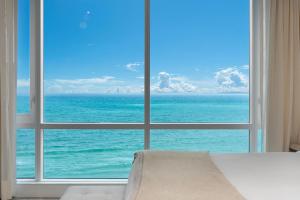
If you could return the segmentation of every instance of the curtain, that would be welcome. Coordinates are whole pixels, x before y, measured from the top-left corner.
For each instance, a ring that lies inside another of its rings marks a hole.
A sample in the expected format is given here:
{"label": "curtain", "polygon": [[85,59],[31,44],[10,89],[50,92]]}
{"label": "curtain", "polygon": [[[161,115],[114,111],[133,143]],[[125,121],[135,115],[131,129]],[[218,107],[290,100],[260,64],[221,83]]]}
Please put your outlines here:
{"label": "curtain", "polygon": [[16,42],[15,37],[16,30],[15,16],[15,0],[0,0],[0,140],[1,146],[0,150],[1,176],[0,175],[1,183],[1,200],[7,200],[12,198],[15,179],[15,142],[15,125],[16,119],[15,115],[16,89],[16,79],[15,46]]}
{"label": "curtain", "polygon": [[262,104],[264,108],[262,110],[262,118],[264,122],[264,130],[266,138],[266,151],[288,151],[290,144],[296,143],[300,144],[300,26],[300,0],[265,0],[264,5],[263,30],[263,34],[261,42],[262,51],[261,72],[260,76],[262,77],[261,88]]}

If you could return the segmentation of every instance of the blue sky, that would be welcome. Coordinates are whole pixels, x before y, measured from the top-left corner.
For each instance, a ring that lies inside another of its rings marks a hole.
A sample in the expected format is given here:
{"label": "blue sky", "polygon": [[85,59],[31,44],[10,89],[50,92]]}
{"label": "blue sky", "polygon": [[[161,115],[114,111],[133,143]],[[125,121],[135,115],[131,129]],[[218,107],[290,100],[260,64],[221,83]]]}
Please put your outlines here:
{"label": "blue sky", "polygon": [[[119,93],[134,94],[143,92],[144,40],[144,1],[137,0],[45,0],[44,7],[44,78],[45,90],[46,94],[67,94],[78,93],[82,94]],[[249,36],[249,0],[244,0],[151,0],[151,87],[152,93],[182,93],[186,94],[219,93],[244,93],[248,90]],[[19,94],[28,92],[29,72],[29,9],[28,0],[19,0],[19,13],[18,88]]]}

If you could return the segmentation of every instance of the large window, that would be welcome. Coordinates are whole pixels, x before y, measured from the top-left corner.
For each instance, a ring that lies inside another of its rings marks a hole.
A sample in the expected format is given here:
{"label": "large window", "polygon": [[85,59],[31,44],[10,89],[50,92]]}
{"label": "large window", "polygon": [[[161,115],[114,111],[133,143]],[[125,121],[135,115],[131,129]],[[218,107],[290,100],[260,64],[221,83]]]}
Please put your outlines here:
{"label": "large window", "polygon": [[32,179],[37,182],[50,180],[83,179],[127,179],[134,152],[145,149],[166,150],[207,151],[218,153],[259,151],[261,146],[253,118],[255,106],[252,102],[252,93],[255,88],[251,87],[250,40],[250,2],[246,0],[229,1],[225,0],[179,0],[173,1],[143,0],[18,0],[18,117],[16,173],[18,179]]}

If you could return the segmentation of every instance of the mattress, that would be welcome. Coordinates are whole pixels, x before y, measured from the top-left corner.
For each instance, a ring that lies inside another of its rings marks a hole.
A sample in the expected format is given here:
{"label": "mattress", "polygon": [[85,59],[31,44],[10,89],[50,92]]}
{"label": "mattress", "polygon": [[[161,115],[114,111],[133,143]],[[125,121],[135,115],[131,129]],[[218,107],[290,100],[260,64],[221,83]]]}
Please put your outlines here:
{"label": "mattress", "polygon": [[[244,198],[251,200],[265,200],[300,199],[300,153],[249,153],[245,154],[210,154],[213,161],[219,169],[233,186],[242,194]],[[130,176],[126,191],[125,198],[129,196],[137,190],[142,166],[141,160],[136,159]]]}

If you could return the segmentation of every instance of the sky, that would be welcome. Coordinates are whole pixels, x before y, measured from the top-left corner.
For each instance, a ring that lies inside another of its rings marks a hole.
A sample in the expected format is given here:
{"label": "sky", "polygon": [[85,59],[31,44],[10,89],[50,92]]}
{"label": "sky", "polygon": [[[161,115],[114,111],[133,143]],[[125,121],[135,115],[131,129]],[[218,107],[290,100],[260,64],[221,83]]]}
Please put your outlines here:
{"label": "sky", "polygon": [[[144,0],[44,0],[44,90],[46,94],[143,94],[144,67]],[[151,0],[151,39],[150,43],[151,53],[151,93],[156,94],[204,94],[227,93],[248,93],[249,80],[249,0]],[[27,95],[29,90],[29,46],[29,0],[19,0],[18,35],[18,93]]]}

